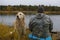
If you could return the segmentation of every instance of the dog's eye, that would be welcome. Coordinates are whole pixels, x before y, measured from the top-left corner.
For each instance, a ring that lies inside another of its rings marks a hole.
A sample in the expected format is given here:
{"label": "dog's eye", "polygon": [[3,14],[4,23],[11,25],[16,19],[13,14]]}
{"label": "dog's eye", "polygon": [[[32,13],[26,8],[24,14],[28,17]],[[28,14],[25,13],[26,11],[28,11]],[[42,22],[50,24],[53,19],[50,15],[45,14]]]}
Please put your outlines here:
{"label": "dog's eye", "polygon": [[20,15],[21,15],[21,14],[20,13]]}

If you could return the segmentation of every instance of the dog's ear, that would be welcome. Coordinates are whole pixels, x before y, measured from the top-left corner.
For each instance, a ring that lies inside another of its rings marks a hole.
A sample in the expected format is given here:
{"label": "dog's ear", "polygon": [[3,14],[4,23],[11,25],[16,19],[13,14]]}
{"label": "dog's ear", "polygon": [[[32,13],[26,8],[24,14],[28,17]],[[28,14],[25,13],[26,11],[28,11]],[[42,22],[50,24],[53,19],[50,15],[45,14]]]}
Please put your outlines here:
{"label": "dog's ear", "polygon": [[25,14],[23,17],[23,20],[25,20]]}

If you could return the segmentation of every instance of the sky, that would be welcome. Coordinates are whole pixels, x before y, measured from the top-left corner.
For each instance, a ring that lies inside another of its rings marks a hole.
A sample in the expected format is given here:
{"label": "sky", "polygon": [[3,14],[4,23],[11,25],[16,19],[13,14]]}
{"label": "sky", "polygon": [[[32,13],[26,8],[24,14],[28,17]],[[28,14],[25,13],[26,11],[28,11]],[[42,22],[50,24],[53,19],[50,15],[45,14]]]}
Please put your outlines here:
{"label": "sky", "polygon": [[0,5],[21,5],[19,4],[24,5],[47,5],[50,6],[48,5],[55,6],[60,6],[60,0],[0,0]]}

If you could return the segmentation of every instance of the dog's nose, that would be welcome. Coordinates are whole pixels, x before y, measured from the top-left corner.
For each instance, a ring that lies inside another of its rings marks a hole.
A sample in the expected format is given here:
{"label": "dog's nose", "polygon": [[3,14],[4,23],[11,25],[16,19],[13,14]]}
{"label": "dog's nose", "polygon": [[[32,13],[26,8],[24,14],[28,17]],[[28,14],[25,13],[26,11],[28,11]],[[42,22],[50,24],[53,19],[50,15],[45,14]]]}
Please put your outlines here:
{"label": "dog's nose", "polygon": [[17,17],[18,19],[18,16]]}

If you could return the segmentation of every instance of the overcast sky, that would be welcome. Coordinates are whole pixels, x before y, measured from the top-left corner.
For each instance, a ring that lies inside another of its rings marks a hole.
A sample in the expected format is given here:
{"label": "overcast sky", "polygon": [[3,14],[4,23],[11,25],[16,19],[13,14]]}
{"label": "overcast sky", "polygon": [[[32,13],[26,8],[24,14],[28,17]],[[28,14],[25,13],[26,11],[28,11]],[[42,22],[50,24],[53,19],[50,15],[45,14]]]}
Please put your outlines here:
{"label": "overcast sky", "polygon": [[0,5],[21,5],[19,4],[26,5],[49,5],[56,6],[60,6],[60,0],[0,0]]}

